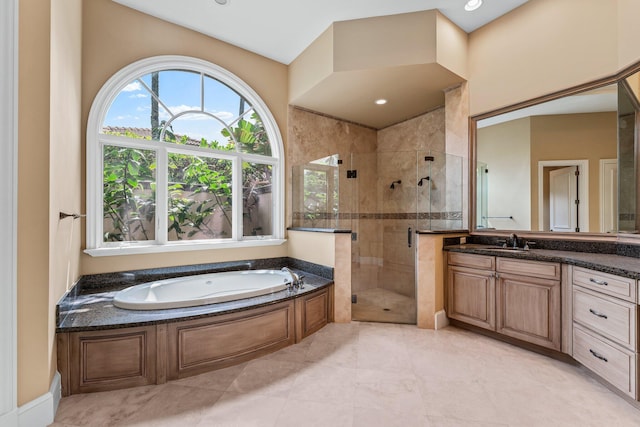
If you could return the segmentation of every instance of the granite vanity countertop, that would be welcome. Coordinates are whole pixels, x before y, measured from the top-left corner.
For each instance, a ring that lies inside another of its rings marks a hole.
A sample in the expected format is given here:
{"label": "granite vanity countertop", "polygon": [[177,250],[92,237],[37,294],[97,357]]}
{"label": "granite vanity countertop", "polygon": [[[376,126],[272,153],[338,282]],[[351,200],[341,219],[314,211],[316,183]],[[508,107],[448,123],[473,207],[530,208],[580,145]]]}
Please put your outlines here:
{"label": "granite vanity countertop", "polygon": [[129,286],[123,285],[96,290],[90,293],[83,292],[76,295],[68,294],[65,298],[64,304],[60,304],[59,319],[62,319],[57,327],[55,332],[70,332],[111,329],[129,327],[143,326],[195,319],[231,313],[250,308],[256,308],[275,304],[329,286],[333,280],[311,274],[305,271],[292,269],[304,275],[304,288],[293,292],[286,290],[261,296],[232,301],[213,304],[182,308],[151,310],[131,310],[118,308],[113,305],[114,295],[120,290]]}
{"label": "granite vanity countertop", "polygon": [[444,246],[444,250],[455,252],[460,252],[476,254],[538,261],[557,262],[587,268],[598,271],[635,279],[640,279],[640,258],[628,257],[619,255],[555,250],[542,249],[518,250],[509,250],[490,245],[478,244],[463,244],[457,245]]}

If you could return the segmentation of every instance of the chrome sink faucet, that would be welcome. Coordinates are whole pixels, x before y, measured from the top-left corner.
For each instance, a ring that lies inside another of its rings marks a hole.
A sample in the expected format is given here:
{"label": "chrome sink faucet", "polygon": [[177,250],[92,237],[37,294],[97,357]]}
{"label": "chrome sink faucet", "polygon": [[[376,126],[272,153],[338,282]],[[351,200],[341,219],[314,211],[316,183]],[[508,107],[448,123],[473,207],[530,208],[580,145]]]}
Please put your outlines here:
{"label": "chrome sink faucet", "polygon": [[303,275],[299,275],[297,274],[287,267],[283,267],[282,266],[281,271],[288,273],[291,277],[291,281],[288,288],[291,291],[299,289],[303,289],[304,284],[302,279],[305,277]]}
{"label": "chrome sink faucet", "polygon": [[515,233],[511,233],[510,236],[511,245],[513,249],[518,249],[518,238],[516,234]]}

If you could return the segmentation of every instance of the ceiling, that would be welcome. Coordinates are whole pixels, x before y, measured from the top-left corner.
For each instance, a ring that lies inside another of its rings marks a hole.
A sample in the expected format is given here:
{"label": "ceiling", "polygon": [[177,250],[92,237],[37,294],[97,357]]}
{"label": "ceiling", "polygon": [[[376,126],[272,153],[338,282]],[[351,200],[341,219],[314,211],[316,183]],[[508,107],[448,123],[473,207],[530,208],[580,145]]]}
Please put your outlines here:
{"label": "ceiling", "polygon": [[320,1],[288,0],[228,0],[227,5],[220,5],[214,0],[112,0],[118,3],[156,17],[194,30],[285,64],[289,64],[326,29],[334,22],[355,19],[437,9],[457,25],[468,33],[527,2],[529,0],[485,0],[480,8],[472,12],[465,12],[464,7],[467,0],[327,0]]}
{"label": "ceiling", "polygon": [[478,122],[478,128],[485,127],[532,116],[607,112],[615,112],[618,108],[618,88],[617,84],[612,84],[607,86],[580,93],[575,95],[567,96],[539,104],[484,119]]}
{"label": "ceiling", "polygon": [[[488,23],[527,2],[529,0],[485,0],[480,8],[469,13],[463,10],[467,0],[327,0],[319,2],[300,0],[227,0],[227,5],[219,5],[216,0],[113,0],[113,1],[169,22],[183,26],[287,65],[295,59],[335,22],[403,14],[437,9],[457,26],[468,33]],[[436,64],[427,64],[420,67],[389,67],[344,73],[334,72],[289,101],[293,105],[374,128],[380,129],[425,113],[444,104],[444,89],[460,84],[465,79]],[[403,32],[397,28],[383,26],[389,34],[374,33],[386,42],[402,43]],[[381,96],[389,100],[383,109],[372,102]]]}

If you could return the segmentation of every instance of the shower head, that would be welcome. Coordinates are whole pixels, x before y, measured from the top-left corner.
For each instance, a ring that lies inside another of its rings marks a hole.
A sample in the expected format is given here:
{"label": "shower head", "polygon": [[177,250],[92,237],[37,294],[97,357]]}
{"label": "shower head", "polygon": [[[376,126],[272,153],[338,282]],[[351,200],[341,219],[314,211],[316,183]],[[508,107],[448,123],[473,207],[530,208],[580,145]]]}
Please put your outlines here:
{"label": "shower head", "polygon": [[427,176],[425,177],[424,177],[419,180],[417,185],[419,186],[423,186],[423,182],[424,180],[429,181],[431,177]]}
{"label": "shower head", "polygon": [[390,189],[395,189],[395,184],[401,184],[402,181],[400,180],[395,180],[397,181],[393,181],[390,186]]}

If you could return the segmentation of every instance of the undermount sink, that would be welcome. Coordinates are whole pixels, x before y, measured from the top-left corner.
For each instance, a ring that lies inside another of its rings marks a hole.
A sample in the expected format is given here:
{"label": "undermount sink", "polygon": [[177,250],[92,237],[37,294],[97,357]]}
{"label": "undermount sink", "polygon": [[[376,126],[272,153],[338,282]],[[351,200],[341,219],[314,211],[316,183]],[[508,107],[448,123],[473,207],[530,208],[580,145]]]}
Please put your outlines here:
{"label": "undermount sink", "polygon": [[513,248],[507,247],[509,248],[497,247],[493,247],[489,248],[486,249],[488,249],[496,251],[509,252],[528,252],[532,249],[526,248],[528,249],[520,248]]}

